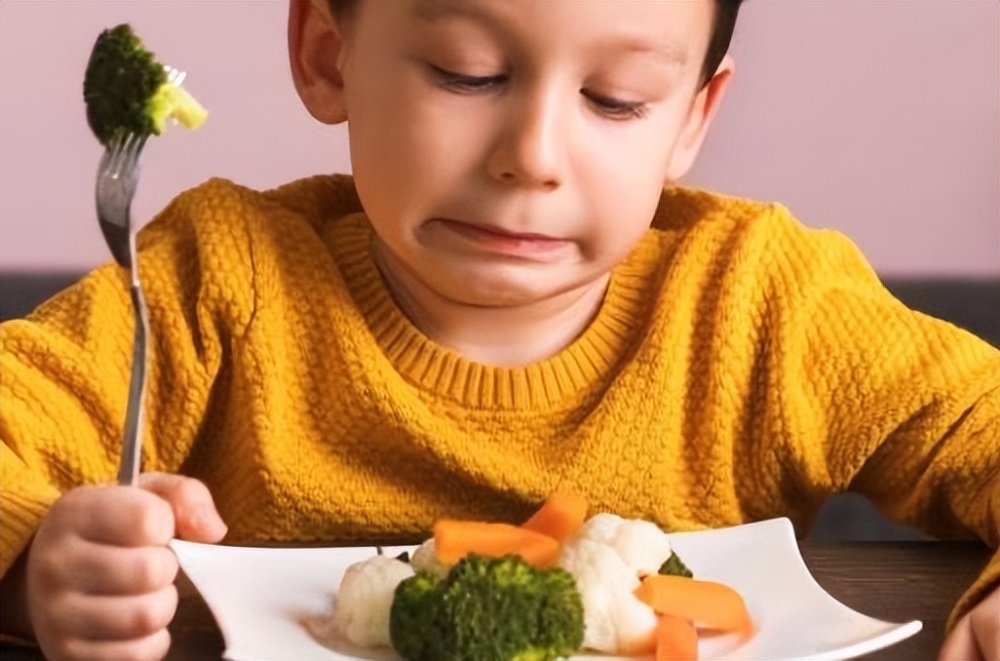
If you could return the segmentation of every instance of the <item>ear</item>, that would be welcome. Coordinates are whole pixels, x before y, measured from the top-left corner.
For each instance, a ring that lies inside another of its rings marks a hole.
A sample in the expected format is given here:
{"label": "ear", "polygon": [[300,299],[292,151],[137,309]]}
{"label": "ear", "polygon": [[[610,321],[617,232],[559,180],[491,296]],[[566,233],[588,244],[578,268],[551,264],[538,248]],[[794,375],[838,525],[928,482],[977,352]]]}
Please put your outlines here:
{"label": "ear", "polygon": [[289,0],[288,45],[292,76],[295,87],[306,108],[312,116],[323,123],[334,124],[345,121],[347,117],[341,71],[342,53],[344,43],[340,26],[331,14],[327,0]]}
{"label": "ear", "polygon": [[726,54],[713,76],[703,88],[696,94],[685,125],[675,146],[667,172],[667,184],[673,183],[685,175],[692,166],[700,150],[712,120],[720,105],[722,99],[735,70],[735,64],[730,56]]}

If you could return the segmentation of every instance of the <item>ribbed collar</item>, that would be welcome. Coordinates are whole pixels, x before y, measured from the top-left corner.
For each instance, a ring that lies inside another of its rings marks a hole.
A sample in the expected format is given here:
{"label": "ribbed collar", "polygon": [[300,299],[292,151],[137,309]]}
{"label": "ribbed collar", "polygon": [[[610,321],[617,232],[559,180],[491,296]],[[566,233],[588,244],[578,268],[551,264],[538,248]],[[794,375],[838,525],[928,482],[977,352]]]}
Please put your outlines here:
{"label": "ribbed collar", "polygon": [[343,273],[349,289],[375,340],[400,375],[413,384],[437,397],[444,397],[469,408],[536,410],[552,408],[569,399],[579,400],[589,390],[597,393],[614,377],[618,366],[640,336],[638,329],[646,323],[653,282],[659,276],[662,250],[655,231],[651,231],[623,264],[612,274],[603,304],[589,327],[568,347],[548,359],[522,367],[497,367],[471,361],[429,339],[405,317],[394,301],[374,261],[371,248],[372,228],[363,214],[353,214],[337,221],[330,244],[334,258]]}

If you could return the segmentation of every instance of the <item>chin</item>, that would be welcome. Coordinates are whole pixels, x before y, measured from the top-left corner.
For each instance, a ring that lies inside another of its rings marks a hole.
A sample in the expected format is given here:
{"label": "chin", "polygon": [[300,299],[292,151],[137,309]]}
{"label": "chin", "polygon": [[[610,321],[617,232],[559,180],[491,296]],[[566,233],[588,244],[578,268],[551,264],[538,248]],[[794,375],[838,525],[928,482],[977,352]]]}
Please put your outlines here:
{"label": "chin", "polygon": [[552,286],[551,280],[535,274],[530,276],[512,277],[508,274],[504,277],[491,277],[487,274],[480,272],[459,277],[450,281],[447,287],[437,288],[442,295],[454,301],[465,305],[477,307],[518,307],[539,302],[557,295],[562,290]]}

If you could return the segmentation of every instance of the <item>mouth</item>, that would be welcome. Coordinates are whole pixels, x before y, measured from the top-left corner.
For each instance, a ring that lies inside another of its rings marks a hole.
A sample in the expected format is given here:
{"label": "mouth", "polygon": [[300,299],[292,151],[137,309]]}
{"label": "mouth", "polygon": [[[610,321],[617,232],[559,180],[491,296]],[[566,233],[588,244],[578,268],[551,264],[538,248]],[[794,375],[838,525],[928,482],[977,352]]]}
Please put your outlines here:
{"label": "mouth", "polygon": [[436,219],[434,222],[464,243],[474,246],[477,250],[512,257],[539,257],[564,249],[570,244],[568,240],[538,233],[524,232],[513,232],[492,226],[448,219]]}

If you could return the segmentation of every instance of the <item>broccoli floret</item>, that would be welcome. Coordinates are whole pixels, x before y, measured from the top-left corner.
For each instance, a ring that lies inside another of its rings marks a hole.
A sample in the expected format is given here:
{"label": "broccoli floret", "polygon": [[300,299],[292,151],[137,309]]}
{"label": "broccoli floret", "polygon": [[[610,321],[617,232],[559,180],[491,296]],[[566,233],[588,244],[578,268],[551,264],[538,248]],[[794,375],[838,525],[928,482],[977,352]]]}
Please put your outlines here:
{"label": "broccoli floret", "polygon": [[85,73],[83,92],[89,126],[99,141],[106,146],[129,133],[144,136],[161,134],[167,120],[172,117],[189,128],[195,129],[204,122],[209,113],[169,73],[170,69],[158,62],[128,24],[121,24],[100,34],[95,43]]}
{"label": "broccoli floret", "polygon": [[561,568],[537,569],[517,556],[490,558],[471,555],[458,562],[444,578],[428,572],[420,572],[400,583],[396,590],[390,614],[390,638],[395,651],[410,661],[547,661],[568,656],[578,651],[583,643],[584,615],[582,599],[573,576]]}
{"label": "broccoli floret", "polygon": [[677,554],[678,553],[672,551],[670,556],[663,563],[659,569],[658,573],[662,575],[674,575],[692,578],[693,574]]}

